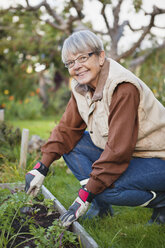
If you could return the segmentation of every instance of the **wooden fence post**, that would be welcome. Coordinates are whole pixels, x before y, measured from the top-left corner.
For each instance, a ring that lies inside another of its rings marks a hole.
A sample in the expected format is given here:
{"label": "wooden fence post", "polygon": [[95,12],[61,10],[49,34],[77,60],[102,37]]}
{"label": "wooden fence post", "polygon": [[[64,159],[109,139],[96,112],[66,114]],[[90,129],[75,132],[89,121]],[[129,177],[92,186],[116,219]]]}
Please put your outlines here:
{"label": "wooden fence post", "polygon": [[22,169],[25,169],[26,167],[27,154],[28,146],[29,130],[27,129],[23,129],[22,132],[21,145],[20,160],[20,164],[19,164]]}
{"label": "wooden fence post", "polygon": [[0,121],[4,121],[4,109],[0,109]]}

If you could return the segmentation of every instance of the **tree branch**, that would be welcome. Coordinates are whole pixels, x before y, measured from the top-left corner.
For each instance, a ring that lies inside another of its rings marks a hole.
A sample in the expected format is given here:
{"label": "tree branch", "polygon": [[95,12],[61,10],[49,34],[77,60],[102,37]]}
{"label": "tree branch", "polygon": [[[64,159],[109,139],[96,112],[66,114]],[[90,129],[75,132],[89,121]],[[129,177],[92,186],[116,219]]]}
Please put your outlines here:
{"label": "tree branch", "polygon": [[26,3],[29,8],[29,4],[28,0],[26,0]]}
{"label": "tree branch", "polygon": [[[54,21],[58,24],[54,24],[54,28],[56,28],[60,30],[61,30],[65,31],[63,30],[67,29],[67,25],[64,20],[60,15],[56,14],[56,13],[52,8],[47,2],[48,1],[44,0],[38,4],[34,6],[32,6],[29,4],[29,0],[26,0],[26,2],[27,6],[25,7],[20,4],[16,7],[10,7],[5,11],[12,10],[20,10],[35,11],[39,10],[41,7],[45,7],[45,8],[50,16],[53,17]],[[52,26],[52,22],[51,21],[47,22]]]}
{"label": "tree branch", "polygon": [[163,27],[158,26],[154,24],[153,27],[160,29],[165,29],[165,26]]}
{"label": "tree branch", "polygon": [[101,13],[104,19],[108,32],[111,37],[111,29],[106,16],[105,13],[106,4],[103,4],[102,6]]}
{"label": "tree branch", "polygon": [[56,13],[53,9],[46,1],[47,0],[45,0],[42,2],[42,6],[44,6],[49,14],[49,15],[53,17],[56,22],[61,25],[62,24],[64,23],[64,20],[60,15],[56,14]]}
{"label": "tree branch", "polygon": [[[55,29],[57,29],[61,31],[66,31],[64,32],[68,33],[66,27],[67,25],[66,24],[62,25],[63,24],[59,25],[54,22],[51,22],[51,21],[47,19],[47,20],[44,21]],[[40,20],[42,21],[41,18]]]}
{"label": "tree branch", "polygon": [[139,28],[133,28],[130,23],[131,22],[127,21],[127,24],[131,31],[136,32],[143,30],[147,27],[143,26]]}
{"label": "tree branch", "polygon": [[76,29],[74,28],[73,30],[73,23],[76,23],[77,21],[82,22],[80,21],[84,18],[83,9],[83,3],[80,1],[76,2],[73,0],[71,0],[72,5],[75,9],[77,13],[77,15],[75,16],[70,15],[68,18],[68,19],[67,23],[69,32],[71,33]]}
{"label": "tree branch", "polygon": [[151,15],[149,16],[155,15],[164,14],[165,13],[165,9],[160,8],[155,5],[153,7],[153,11],[149,13],[150,12],[147,12],[144,10],[145,15]]}
{"label": "tree branch", "polygon": [[116,59],[119,60],[122,58],[125,58],[129,56],[134,52],[137,47],[139,47],[144,38],[149,32],[152,26],[151,23],[144,31],[141,35],[137,42],[132,45],[132,47],[125,52],[118,56]]}
{"label": "tree branch", "polygon": [[31,10],[35,10],[33,11],[38,10],[44,5],[45,1],[46,0],[44,0],[40,3],[34,6],[32,6],[29,4],[29,0],[26,0],[27,7],[25,7],[20,4],[19,3],[19,7],[9,7],[9,9],[21,10],[19,9],[22,8],[20,9]]}
{"label": "tree branch", "polygon": [[123,1],[124,0],[119,0],[117,5],[116,6],[112,8],[113,16],[114,16],[114,20],[113,29],[116,30],[118,29],[119,25],[119,15],[121,7],[121,5]]}
{"label": "tree branch", "polygon": [[134,43],[130,49],[118,56],[117,56],[116,60],[117,58],[118,62],[121,58],[125,58],[129,56],[134,52],[136,48],[140,46],[141,43],[145,37],[150,31],[151,29],[154,25],[155,16],[160,14],[164,14],[165,12],[165,10],[163,9],[157,8],[159,7],[154,6],[153,8],[153,12],[151,13],[146,13],[145,11],[145,15],[149,15],[151,16],[149,25],[145,27],[143,26],[141,29],[143,32],[136,43]]}
{"label": "tree branch", "polygon": [[84,15],[82,11],[83,9],[83,3],[82,5],[81,1],[76,2],[73,0],[71,0],[71,2],[76,11],[78,15],[77,19],[83,19],[84,17]]}
{"label": "tree branch", "polygon": [[133,59],[130,64],[130,68],[131,70],[135,70],[137,66],[141,65],[149,56],[151,53],[152,55],[152,52],[156,50],[160,50],[165,48],[165,41],[160,45],[159,46],[152,48],[154,49],[150,49],[145,53],[147,54],[142,55],[137,58]]}
{"label": "tree branch", "polygon": [[56,12],[49,4],[46,0],[44,0],[38,4],[34,6],[31,6],[29,2],[29,0],[25,0],[27,5],[26,7],[21,5],[20,5],[16,7],[9,7],[8,11],[9,10],[21,10],[23,9],[29,11],[36,11],[40,9],[41,7],[45,7],[46,10],[48,14],[52,17],[54,21],[48,20],[50,19],[45,20],[45,22],[52,26],[52,27],[61,31],[64,31],[68,33],[68,34],[72,32],[72,28],[73,24],[74,23],[78,20],[80,20],[84,18],[84,14],[82,12],[83,6],[80,2],[76,2],[73,0],[71,0],[71,2],[77,13],[77,16],[74,16],[70,15],[65,21],[64,18],[62,16],[57,14]]}

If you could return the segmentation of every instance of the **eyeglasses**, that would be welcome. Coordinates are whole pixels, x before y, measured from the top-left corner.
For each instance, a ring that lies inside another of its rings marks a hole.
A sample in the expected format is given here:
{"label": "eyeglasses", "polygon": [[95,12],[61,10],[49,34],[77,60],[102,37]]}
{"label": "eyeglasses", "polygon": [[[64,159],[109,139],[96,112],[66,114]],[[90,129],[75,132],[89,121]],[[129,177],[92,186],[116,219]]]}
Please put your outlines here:
{"label": "eyeglasses", "polygon": [[90,57],[96,52],[91,52],[86,54],[81,55],[76,59],[74,60],[71,60],[65,63],[65,67],[69,69],[71,69],[75,64],[75,62],[76,60],[80,63],[85,63],[89,58]]}

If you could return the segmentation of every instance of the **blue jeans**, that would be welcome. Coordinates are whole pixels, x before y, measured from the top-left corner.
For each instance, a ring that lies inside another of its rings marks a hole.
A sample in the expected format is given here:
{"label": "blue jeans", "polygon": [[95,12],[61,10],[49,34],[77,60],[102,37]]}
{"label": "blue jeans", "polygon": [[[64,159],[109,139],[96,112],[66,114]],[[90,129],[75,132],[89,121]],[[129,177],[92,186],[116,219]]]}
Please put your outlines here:
{"label": "blue jeans", "polygon": [[[140,206],[140,205],[153,208],[161,207],[165,207],[165,161],[158,158],[132,158],[129,165],[127,169],[114,183],[114,188],[106,188],[102,193],[98,194],[95,198],[101,205],[108,204],[116,205],[121,206]],[[95,146],[92,141],[88,132],[85,131],[81,139],[70,153],[64,155],[63,157],[67,165],[78,180],[81,181],[89,178],[92,170],[92,165],[100,156],[103,150]]]}

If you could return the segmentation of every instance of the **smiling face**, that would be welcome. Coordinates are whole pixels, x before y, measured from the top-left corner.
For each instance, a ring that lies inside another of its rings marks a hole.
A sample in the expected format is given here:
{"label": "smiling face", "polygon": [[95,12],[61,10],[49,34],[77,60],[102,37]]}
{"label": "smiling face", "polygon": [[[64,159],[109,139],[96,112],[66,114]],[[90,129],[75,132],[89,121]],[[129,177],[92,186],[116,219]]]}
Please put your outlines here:
{"label": "smiling face", "polygon": [[92,87],[92,88],[96,88],[100,72],[105,59],[105,55],[104,51],[101,51],[99,55],[98,55],[95,53],[92,54],[86,61],[82,63],[82,62],[80,63],[77,58],[79,58],[81,55],[90,53],[92,51],[87,51],[87,53],[79,53],[75,55],[73,55],[73,54],[69,56],[68,61],[75,61],[74,65],[73,67],[68,69],[69,71],[70,76],[72,77],[81,84],[86,84]]}
{"label": "smiling face", "polygon": [[72,34],[64,41],[62,49],[62,60],[66,67],[68,68],[70,76],[72,77],[81,84],[86,84],[94,88],[97,86],[98,80],[102,65],[104,64],[105,56],[104,48],[101,39],[92,32],[88,30],[82,30],[75,32]]}

